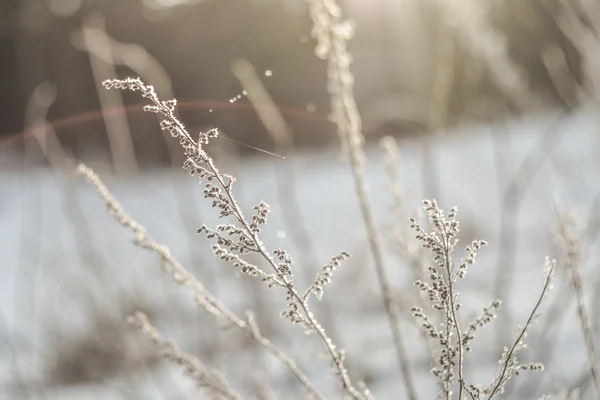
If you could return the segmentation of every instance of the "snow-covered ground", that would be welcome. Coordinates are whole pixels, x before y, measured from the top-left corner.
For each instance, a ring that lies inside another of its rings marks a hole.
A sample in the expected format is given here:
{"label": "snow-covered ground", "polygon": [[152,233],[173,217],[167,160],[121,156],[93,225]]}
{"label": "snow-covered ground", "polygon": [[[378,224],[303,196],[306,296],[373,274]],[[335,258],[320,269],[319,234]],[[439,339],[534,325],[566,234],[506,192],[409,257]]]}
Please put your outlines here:
{"label": "snow-covered ground", "polygon": [[[280,399],[302,398],[301,391],[282,365],[235,332],[198,311],[190,294],[163,275],[157,257],[133,246],[129,232],[114,222],[91,187],[81,181],[64,179],[46,170],[0,171],[0,255],[0,385],[2,398],[93,399],[139,399],[197,398],[194,387],[178,368],[158,362],[125,322],[126,316],[137,308],[147,310],[154,325],[208,365],[220,369],[241,392],[259,393],[267,381]],[[592,211],[600,193],[600,141],[598,120],[585,114],[563,120],[553,115],[512,123],[502,127],[474,127],[440,137],[433,147],[442,207],[458,206],[464,245],[476,237],[489,240],[461,288],[464,322],[493,299],[497,267],[505,268],[509,299],[503,299],[509,319],[500,319],[478,334],[464,370],[470,382],[485,384],[491,381],[499,354],[497,343],[509,343],[534,303],[541,288],[544,256],[561,257],[553,239],[556,221],[553,199],[559,196],[568,207],[579,210],[584,227],[600,214]],[[377,399],[403,399],[405,394],[396,361],[348,165],[333,149],[280,159],[273,157],[222,161],[221,169],[236,176],[236,194],[247,212],[262,199],[273,208],[264,236],[269,248],[286,248],[295,260],[294,271],[300,285],[306,285],[329,259],[344,249],[354,256],[337,272],[332,284],[326,289],[323,306],[313,306],[333,337],[346,350],[352,375],[366,380]],[[332,398],[339,398],[327,361],[317,356],[322,351],[317,340],[278,316],[286,305],[284,292],[266,290],[261,282],[237,275],[233,267],[215,261],[208,242],[196,234],[196,227],[218,223],[214,212],[202,197],[202,186],[184,172],[156,171],[133,179],[118,179],[98,170],[119,202],[155,239],[168,245],[175,256],[240,316],[250,308],[256,313],[265,335],[294,356],[318,387]],[[515,377],[513,385],[520,388],[506,398],[531,400],[561,387],[574,385],[589,366],[566,274],[557,271],[555,287],[542,310],[554,309],[551,320],[542,315],[531,333],[523,361],[548,361],[546,373]],[[414,293],[408,267],[394,254],[388,232],[391,225],[407,225],[405,220],[393,220],[392,199],[387,188],[381,149],[376,146],[368,147],[367,177],[374,209],[387,245],[386,266],[392,282],[402,300]],[[400,142],[399,166],[406,195],[406,217],[416,214],[423,196],[421,142],[410,139]],[[434,399],[438,393],[421,340],[409,316],[401,318],[421,399]],[[593,322],[600,310],[596,297],[598,246],[590,242],[583,265]],[[530,176],[518,207],[503,207],[506,182],[518,181]],[[514,258],[501,253],[500,219],[515,219],[509,235],[515,242]],[[542,341],[541,333],[552,340]]]}

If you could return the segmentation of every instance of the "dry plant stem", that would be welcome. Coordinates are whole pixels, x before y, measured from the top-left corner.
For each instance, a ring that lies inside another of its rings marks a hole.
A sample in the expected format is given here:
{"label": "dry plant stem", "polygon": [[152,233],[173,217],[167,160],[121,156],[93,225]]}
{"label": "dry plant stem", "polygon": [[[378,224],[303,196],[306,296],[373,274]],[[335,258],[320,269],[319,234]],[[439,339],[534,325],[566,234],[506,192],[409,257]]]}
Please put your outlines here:
{"label": "dry plant stem", "polygon": [[171,275],[175,282],[191,289],[197,294],[197,300],[200,306],[206,311],[218,318],[222,317],[251,337],[273,355],[286,365],[313,397],[320,400],[324,400],[323,396],[319,394],[306,375],[300,370],[295,361],[264,337],[256,327],[238,317],[216,298],[187,270],[171,255],[168,248],[156,242],[152,237],[147,234],[145,229],[129,216],[115,199],[95,172],[81,163],[77,170],[96,190],[105,202],[110,213],[114,216],[118,223],[132,230],[135,236],[134,243],[143,248],[156,253],[162,260],[165,268]]}
{"label": "dry plant stem", "polygon": [[[321,339],[333,361],[341,379],[343,388],[352,397],[357,399],[361,398],[360,392],[354,388],[343,362],[343,357],[326,333],[324,329],[316,319],[308,307],[308,302],[302,297],[298,293],[290,280],[285,275],[282,278],[273,280],[277,285],[285,287],[290,294],[297,300],[311,328],[315,330]],[[258,253],[265,259],[277,275],[279,268],[276,262],[267,250],[256,232],[252,230],[238,204],[234,197],[229,184],[225,182],[223,177],[210,157],[206,157],[205,162],[209,171],[210,171],[226,195],[229,202],[229,208],[234,218],[238,221],[253,243]],[[136,85],[139,90],[146,91],[145,96],[149,98],[155,105],[172,124],[173,128],[181,138],[183,138],[189,143],[193,143],[198,146],[198,145],[189,135],[184,125],[174,116],[173,111],[160,102],[155,94],[148,92],[149,88],[144,86],[140,81],[132,81],[133,85]]]}
{"label": "dry plant stem", "polygon": [[[464,351],[462,345],[462,334],[459,321],[456,314],[456,306],[454,290],[455,280],[456,279],[452,272],[453,268],[451,249],[450,236],[445,224],[441,224],[442,229],[441,242],[437,241],[438,246],[443,250],[443,265],[447,275],[448,283],[448,302],[446,306],[446,313],[452,320],[452,324],[457,336],[458,374],[459,390],[458,399],[462,400],[462,394],[466,384],[463,375],[463,363]],[[449,324],[445,324],[447,337],[450,338],[450,329]],[[451,394],[450,390],[444,390],[446,399],[449,400]],[[447,376],[448,382],[450,382],[450,376]],[[450,349],[447,351],[450,353]]]}
{"label": "dry plant stem", "polygon": [[464,278],[470,265],[475,263],[478,250],[487,245],[486,240],[475,240],[466,247],[465,255],[457,269],[453,261],[454,252],[458,242],[459,222],[456,218],[457,208],[453,207],[447,215],[437,204],[435,200],[423,200],[424,206],[432,231],[426,232],[414,218],[410,218],[412,228],[417,232],[416,239],[423,243],[421,247],[431,249],[434,264],[428,268],[430,283],[415,281],[417,288],[427,294],[432,306],[443,320],[441,324],[436,323],[424,313],[423,308],[412,307],[413,316],[422,321],[422,326],[431,337],[439,339],[440,354],[432,371],[439,381],[445,400],[451,400],[452,390],[456,383],[454,371],[458,369],[458,399],[462,400],[464,391],[474,400],[490,395],[488,400],[504,391],[507,381],[522,370],[530,370],[535,371],[543,369],[543,365],[538,363],[520,364],[517,355],[524,346],[523,340],[549,285],[555,262],[546,259],[546,279],[540,298],[525,326],[520,329],[512,348],[505,347],[499,362],[500,367],[489,387],[483,391],[480,385],[466,384],[463,372],[465,352],[470,350],[470,344],[475,337],[475,330],[486,325],[495,317],[500,301],[496,300],[483,309],[483,313],[469,325],[469,329],[463,332],[459,324],[458,311],[460,307],[456,287],[458,280]]}
{"label": "dry plant stem", "polygon": [[565,248],[566,256],[566,264],[569,270],[571,279],[571,283],[577,302],[578,315],[587,350],[588,360],[597,398],[600,399],[600,385],[596,347],[594,341],[594,335],[590,323],[590,319],[585,305],[582,280],[580,269],[580,262],[581,252],[579,240],[575,238],[569,228],[569,216],[562,211],[560,205],[556,203],[556,209],[559,220],[559,235]]}
{"label": "dry plant stem", "polygon": [[[381,241],[368,195],[368,191],[362,161],[364,154],[362,149],[358,143],[349,136],[341,136],[347,140],[346,144],[350,163],[353,174],[356,192],[368,237],[370,247],[377,275],[389,320],[397,355],[404,379],[409,398],[413,400],[417,399],[411,371],[409,358],[400,331],[400,322],[397,307],[393,299],[392,292],[383,261]],[[354,112],[350,109],[346,109],[349,125],[338,124],[339,129],[349,129],[349,133],[357,127],[355,122],[349,122],[355,118],[349,116]],[[341,103],[347,108],[347,99],[337,99]],[[335,65],[336,61],[329,61]]]}
{"label": "dry plant stem", "polygon": [[124,80],[106,80],[103,85],[108,89],[118,89],[136,91],[141,91],[144,98],[148,98],[155,105],[143,107],[146,111],[161,114],[166,118],[161,121],[161,127],[169,131],[174,137],[179,138],[181,144],[186,150],[187,159],[184,168],[194,171],[198,162],[202,164],[201,170],[208,181],[215,179],[219,186],[210,184],[212,188],[217,188],[225,193],[225,200],[221,200],[221,216],[233,216],[239,223],[243,231],[251,243],[240,244],[243,251],[257,252],[266,260],[276,274],[268,275],[255,267],[250,269],[274,286],[279,286],[287,289],[288,298],[293,298],[298,304],[304,314],[303,318],[308,327],[316,332],[323,342],[339,375],[344,390],[352,397],[357,399],[361,398],[361,393],[354,388],[344,363],[344,354],[338,350],[323,328],[313,315],[308,306],[308,302],[297,292],[292,281],[286,275],[279,272],[279,267],[260,239],[258,232],[251,228],[233,195],[231,186],[234,181],[233,177],[221,174],[211,157],[204,151],[202,145],[208,142],[209,138],[217,136],[218,131],[214,130],[204,133],[200,133],[198,141],[193,140],[184,125],[174,114],[176,104],[176,100],[160,101],[152,86],[144,84],[140,79],[128,78]]}
{"label": "dry plant stem", "polygon": [[143,335],[154,343],[163,353],[166,358],[175,363],[184,366],[186,371],[198,384],[198,386],[206,390],[209,394],[218,395],[231,400],[237,400],[242,398],[224,379],[220,374],[215,371],[208,371],[198,358],[182,352],[175,343],[167,339],[157,330],[153,327],[144,313],[136,312],[134,316],[130,317],[129,322],[137,326]]}
{"label": "dry plant stem", "polygon": [[311,17],[313,21],[313,35],[318,41],[316,52],[318,56],[328,60],[328,82],[331,95],[333,117],[337,125],[343,151],[349,159],[355,184],[355,188],[368,237],[378,279],[384,300],[399,364],[402,372],[408,396],[412,400],[418,399],[410,368],[410,364],[399,327],[400,322],[383,262],[381,243],[368,193],[363,167],[364,153],[362,146],[361,119],[353,94],[353,76],[349,68],[350,56],[346,47],[346,42],[352,35],[352,25],[342,20],[341,9],[335,0],[308,0]]}
{"label": "dry plant stem", "polygon": [[[299,303],[310,325],[317,333],[322,340],[338,371],[343,387],[353,398],[360,399],[361,395],[359,391],[355,389],[345,368],[340,353],[335,347],[322,326],[318,322],[308,307],[307,299],[300,296],[288,278],[284,276],[283,284]],[[277,274],[278,268],[277,264],[271,255],[267,251],[255,232],[250,228],[230,191],[226,190],[227,195],[235,208],[235,213],[238,217],[237,219],[251,237],[263,258],[267,261]],[[227,187],[213,165],[212,161],[209,161],[209,168],[214,171],[219,181],[223,188]]]}
{"label": "dry plant stem", "polygon": [[[560,332],[566,321],[564,315],[571,304],[570,298],[565,296],[558,296],[550,306],[546,312],[547,317],[543,326],[538,329],[540,333],[532,342],[535,342],[538,349],[538,353],[535,358],[547,365],[552,365],[557,348],[554,345]],[[529,398],[539,391],[542,380],[540,375],[536,379],[530,378],[525,389],[521,391],[525,397]],[[562,291],[563,287],[556,290]],[[564,290],[568,289],[565,286]]]}
{"label": "dry plant stem", "polygon": [[[318,322],[308,307],[307,299],[300,296],[288,278],[284,277],[282,283],[298,302],[311,326],[317,333],[322,340],[336,367],[342,381],[343,388],[354,398],[359,399],[361,398],[360,392],[355,389],[345,368],[340,353],[335,347],[322,326]],[[278,266],[274,259],[266,250],[264,245],[256,233],[251,229],[243,215],[243,214],[227,185],[223,180],[212,160],[208,159],[208,168],[215,174],[216,178],[228,197],[234,209],[234,215],[238,221],[250,236],[256,247],[261,255],[269,264],[276,274],[278,270]],[[175,120],[180,124],[179,120]]]}
{"label": "dry plant stem", "polygon": [[496,383],[490,391],[488,396],[488,400],[491,400],[494,396],[498,394],[501,389],[506,382],[505,378],[507,375],[511,359],[520,343],[524,338],[526,333],[537,313],[537,311],[550,287],[551,287],[552,277],[554,266],[555,263],[551,263],[551,267],[546,276],[541,294],[538,299],[524,326],[520,331],[515,341],[507,354],[505,362],[501,367],[499,376]]}
{"label": "dry plant stem", "polygon": [[458,358],[458,372],[459,392],[458,399],[461,400],[463,391],[465,386],[465,381],[463,375],[463,360],[464,352],[462,346],[462,335],[459,322],[456,313],[456,309],[454,289],[452,269],[452,261],[450,251],[451,245],[449,242],[449,238],[448,233],[444,224],[442,224],[444,234],[442,237],[444,252],[444,258],[445,268],[449,284],[448,286],[449,290],[449,306],[456,334],[457,334]]}

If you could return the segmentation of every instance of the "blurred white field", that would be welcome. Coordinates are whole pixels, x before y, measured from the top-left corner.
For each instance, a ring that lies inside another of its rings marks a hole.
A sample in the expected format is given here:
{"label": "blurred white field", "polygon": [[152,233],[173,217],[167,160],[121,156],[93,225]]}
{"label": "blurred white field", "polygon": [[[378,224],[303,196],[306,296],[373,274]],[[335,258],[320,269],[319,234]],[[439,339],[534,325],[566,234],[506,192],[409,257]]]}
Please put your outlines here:
{"label": "blurred white field", "polygon": [[[302,398],[295,382],[281,364],[235,332],[198,311],[191,294],[176,286],[161,270],[157,258],[132,245],[130,233],[111,218],[93,189],[82,181],[63,179],[47,170],[26,170],[0,173],[0,253],[3,257],[0,272],[0,385],[3,399],[40,398],[52,399],[195,398],[194,387],[178,368],[158,363],[124,318],[138,307],[149,311],[152,323],[206,363],[223,371],[236,388],[261,388],[266,379],[281,399]],[[499,354],[496,333],[500,326],[501,343],[509,344],[540,293],[544,256],[561,257],[553,238],[556,222],[553,201],[556,196],[580,213],[583,226],[593,230],[598,217],[600,154],[599,120],[588,113],[566,118],[546,116],[495,127],[478,126],[439,136],[433,147],[441,207],[458,206],[463,246],[478,237],[490,241],[460,287],[464,322],[493,299],[498,266],[503,269],[500,219],[511,218],[510,236],[517,245],[506,279],[505,318],[479,332],[465,369],[470,381],[486,384],[491,381]],[[294,270],[297,280],[306,286],[331,257],[345,250],[354,256],[336,272],[332,284],[325,289],[324,307],[314,306],[331,334],[347,351],[351,373],[366,380],[377,399],[395,399],[405,395],[396,361],[348,165],[334,149],[280,159],[272,157],[222,161],[220,169],[237,177],[235,192],[247,213],[262,199],[273,207],[264,235],[269,249],[286,248],[295,260]],[[98,170],[108,186],[127,211],[219,297],[239,315],[252,308],[266,335],[292,354],[317,385],[335,399],[337,391],[326,360],[316,357],[321,350],[317,342],[278,316],[286,305],[284,292],[267,289],[212,257],[209,243],[195,231],[202,224],[221,223],[202,196],[202,186],[182,171],[157,171],[132,179],[118,179]],[[557,270],[554,290],[541,310],[552,310],[556,325],[542,315],[529,338],[523,361],[549,361],[546,373],[517,376],[512,384],[521,390],[510,399],[535,398],[572,384],[587,371],[587,359],[566,274]],[[415,138],[399,142],[399,168],[406,199],[404,220],[395,220],[380,147],[368,147],[367,178],[378,222],[388,246],[386,266],[400,300],[412,301],[415,291],[408,266],[393,253],[389,227],[408,226],[407,217],[416,215],[423,197],[422,144]],[[126,355],[104,362],[97,350],[72,364],[81,371],[86,361],[98,367],[75,384],[61,383],[60,355],[96,331],[102,350],[114,344]],[[422,399],[434,399],[437,393],[423,345],[409,315],[403,315],[403,330]],[[598,315],[598,246],[595,240],[589,244],[583,267],[592,315]],[[517,206],[505,207],[504,194],[508,182],[520,182],[525,177],[523,196]],[[93,329],[99,314],[112,323]],[[552,340],[542,341],[542,332]]]}

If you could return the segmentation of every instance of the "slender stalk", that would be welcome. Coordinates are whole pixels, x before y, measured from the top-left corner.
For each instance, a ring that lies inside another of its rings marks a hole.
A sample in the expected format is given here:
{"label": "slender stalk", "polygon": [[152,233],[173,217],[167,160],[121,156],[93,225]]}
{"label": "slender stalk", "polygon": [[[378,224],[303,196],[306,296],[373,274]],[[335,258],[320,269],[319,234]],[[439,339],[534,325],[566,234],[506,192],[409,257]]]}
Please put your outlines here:
{"label": "slender stalk", "polygon": [[457,335],[458,357],[458,372],[459,392],[458,399],[462,400],[462,395],[465,384],[465,381],[463,375],[463,356],[464,358],[462,343],[462,335],[459,322],[456,313],[456,305],[454,299],[454,286],[456,278],[452,275],[452,265],[449,239],[445,224],[442,224],[444,234],[442,238],[444,251],[445,267],[448,277],[448,288],[449,292],[448,297],[449,297],[448,302],[454,327]]}
{"label": "slender stalk", "polygon": [[[353,399],[361,399],[362,395],[353,385],[346,369],[343,364],[343,356],[336,348],[322,326],[316,319],[308,307],[307,303],[297,292],[292,282],[284,276],[280,282],[293,296],[299,303],[311,327],[318,333],[333,361],[342,382],[343,387]],[[279,269],[277,264],[271,255],[266,249],[258,235],[249,225],[242,211],[231,190],[231,186],[226,183],[222,175],[210,157],[207,157],[205,162],[209,170],[217,181],[219,185],[224,191],[229,201],[229,206],[231,213],[241,225],[251,239],[254,243],[259,254],[266,260],[276,273]],[[162,110],[162,114],[176,127],[177,132],[182,138],[190,143],[196,143],[190,136],[182,122],[174,116],[173,112],[164,106],[155,95],[146,95],[158,108]],[[139,82],[140,88],[139,89],[143,91],[147,89]]]}
{"label": "slender stalk", "polygon": [[529,328],[537,314],[538,309],[551,286],[553,270],[555,263],[551,262],[549,271],[547,271],[545,280],[541,294],[538,299],[523,328],[520,331],[515,341],[506,356],[505,361],[502,366],[498,377],[494,386],[489,392],[488,400],[491,400],[497,394],[499,394],[505,383],[505,378],[507,375],[511,364],[511,360],[516,353]]}
{"label": "slender stalk", "polygon": [[[324,329],[316,319],[308,307],[307,301],[300,296],[293,285],[286,276],[282,281],[286,288],[294,297],[300,305],[311,326],[321,338],[337,369],[344,388],[353,399],[363,399],[360,393],[353,385],[347,371],[344,367],[340,352],[336,348]],[[276,273],[278,270],[278,266],[270,253],[266,251],[265,247],[257,233],[250,228],[236,200],[211,159],[209,159],[208,164],[210,170],[215,174],[216,178],[225,191],[231,203],[236,218],[252,239],[260,254],[269,264]]]}
{"label": "slender stalk", "polygon": [[403,376],[408,397],[412,400],[416,400],[417,396],[410,367],[410,363],[400,330],[400,321],[385,268],[380,237],[376,226],[374,214],[368,195],[367,185],[364,175],[363,161],[365,157],[362,145],[361,120],[353,93],[353,76],[349,67],[351,58],[345,44],[352,35],[352,25],[347,21],[342,21],[341,10],[336,0],[307,0],[310,7],[310,13],[313,20],[313,34],[318,40],[316,52],[318,56],[328,60],[328,73],[333,113],[341,141],[342,149],[349,160],[354,180],[355,189],[368,238],[378,280],[386,309],[398,360]]}

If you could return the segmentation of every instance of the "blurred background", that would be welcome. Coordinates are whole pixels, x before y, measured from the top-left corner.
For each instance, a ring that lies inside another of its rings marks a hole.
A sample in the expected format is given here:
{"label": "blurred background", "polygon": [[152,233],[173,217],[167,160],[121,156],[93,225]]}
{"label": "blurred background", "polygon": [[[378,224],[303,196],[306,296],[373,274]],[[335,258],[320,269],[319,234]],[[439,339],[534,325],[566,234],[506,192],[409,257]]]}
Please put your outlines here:
{"label": "blurred background", "polygon": [[[315,383],[332,399],[340,396],[318,342],[278,316],[286,306],[285,297],[215,259],[206,240],[195,234],[197,227],[219,223],[196,180],[182,171],[183,152],[176,140],[160,130],[156,117],[143,111],[144,100],[137,93],[106,91],[101,84],[104,79],[138,77],[153,85],[162,100],[177,98],[179,116],[193,134],[217,127],[221,133],[207,148],[222,170],[237,177],[236,196],[246,211],[263,199],[274,208],[264,239],[271,248],[283,247],[292,254],[297,282],[308,286],[321,267],[342,250],[354,255],[338,272],[316,311],[335,341],[347,350],[351,375],[366,382],[377,398],[404,398],[404,384],[398,367],[349,168],[340,151],[335,125],[331,123],[326,62],[315,56],[308,5],[302,0],[3,0],[0,4],[0,253],[0,398],[128,398],[199,398],[193,383],[137,336],[125,318],[136,310],[144,310],[159,329],[209,366],[220,369],[239,390],[258,399],[305,398],[292,375],[253,342],[198,309],[191,296],[162,273],[159,259],[132,245],[130,233],[115,223],[94,191],[72,173],[80,160],[97,170],[126,210],[238,315],[252,309],[265,335],[293,355]],[[368,184],[386,249],[386,265],[396,295],[415,379],[422,399],[435,399],[439,391],[430,373],[429,355],[408,310],[419,299],[412,285],[414,243],[408,239],[407,218],[418,215],[422,198],[436,198],[445,209],[458,205],[464,245],[477,237],[491,241],[461,287],[465,324],[495,297],[505,301],[498,320],[477,337],[466,370],[473,382],[490,382],[503,346],[510,344],[541,291],[545,255],[559,259],[555,287],[533,329],[524,361],[545,361],[547,372],[516,377],[506,398],[531,399],[555,392],[558,399],[579,388],[581,398],[596,398],[563,247],[555,240],[558,226],[555,198],[578,216],[575,234],[585,244],[579,258],[585,299],[596,341],[600,324],[598,254],[600,143],[597,99],[600,94],[600,4],[583,0],[417,0],[339,0],[346,17],[354,21],[356,35],[350,42],[356,101],[363,118]],[[399,156],[390,160],[380,141],[385,136],[395,137]],[[390,183],[390,165],[399,178]]]}

